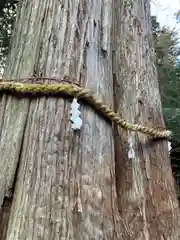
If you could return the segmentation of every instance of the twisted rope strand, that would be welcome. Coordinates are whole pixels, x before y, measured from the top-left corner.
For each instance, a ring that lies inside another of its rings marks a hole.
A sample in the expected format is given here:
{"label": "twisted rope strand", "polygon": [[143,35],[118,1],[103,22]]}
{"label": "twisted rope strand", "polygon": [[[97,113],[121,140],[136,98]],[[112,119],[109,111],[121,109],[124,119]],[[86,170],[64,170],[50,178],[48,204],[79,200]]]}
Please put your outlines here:
{"label": "twisted rope strand", "polygon": [[10,81],[0,82],[0,90],[1,92],[6,91],[11,93],[15,92],[20,93],[29,93],[38,94],[36,93],[45,94],[49,94],[53,93],[58,94],[63,93],[70,96],[76,97],[79,99],[83,99],[85,100],[89,103],[99,112],[105,116],[110,120],[126,130],[135,131],[141,132],[154,138],[167,138],[171,137],[171,131],[165,130],[157,130],[157,129],[144,126],[137,124],[130,123],[123,119],[116,113],[114,112],[106,105],[100,100],[93,96],[90,90],[87,90],[80,87],[79,86],[68,83],[50,84],[42,84],[32,83],[34,84],[27,83],[23,83]]}

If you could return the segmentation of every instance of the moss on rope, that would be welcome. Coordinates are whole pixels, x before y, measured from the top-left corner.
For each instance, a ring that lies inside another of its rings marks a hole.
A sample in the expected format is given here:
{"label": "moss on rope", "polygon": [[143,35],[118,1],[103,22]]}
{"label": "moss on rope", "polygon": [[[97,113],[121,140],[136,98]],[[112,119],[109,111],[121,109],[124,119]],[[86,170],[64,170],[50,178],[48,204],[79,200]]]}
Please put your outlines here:
{"label": "moss on rope", "polygon": [[52,84],[22,83],[10,81],[3,81],[5,82],[0,82],[0,90],[1,92],[16,93],[30,93],[35,95],[38,94],[65,94],[73,97],[77,97],[79,99],[84,99],[96,109],[96,111],[102,114],[108,118],[111,121],[115,123],[124,129],[132,131],[136,131],[145,134],[154,138],[167,138],[171,137],[171,131],[165,130],[160,130],[137,124],[130,123],[123,119],[119,116],[100,100],[93,96],[90,90],[82,88],[73,84],[67,83]]}

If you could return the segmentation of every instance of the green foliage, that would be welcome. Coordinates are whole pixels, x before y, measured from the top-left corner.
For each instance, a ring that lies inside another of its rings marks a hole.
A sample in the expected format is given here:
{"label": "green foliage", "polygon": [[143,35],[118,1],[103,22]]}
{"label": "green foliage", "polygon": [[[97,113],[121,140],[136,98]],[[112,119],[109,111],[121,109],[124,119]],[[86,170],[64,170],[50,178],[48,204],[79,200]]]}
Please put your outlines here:
{"label": "green foliage", "polygon": [[3,17],[4,15],[4,9],[9,8],[13,7],[12,6],[17,4],[19,0],[0,0],[0,17]]}
{"label": "green foliage", "polygon": [[175,14],[176,20],[179,24],[180,21],[180,10],[178,10]]}
{"label": "green foliage", "polygon": [[180,50],[177,33],[173,28],[172,30],[166,27],[161,27],[157,21],[156,17],[152,16],[152,28],[154,41],[154,45],[156,54],[156,63],[159,83],[162,102],[162,105],[164,109],[164,116],[166,125],[168,129],[172,130],[174,134],[174,138],[179,139],[180,141],[180,134],[178,130],[180,126],[180,110],[179,112],[180,106],[180,65],[177,61],[177,59],[180,55]]}
{"label": "green foliage", "polygon": [[[176,68],[176,61],[178,55],[179,57],[180,53],[180,48],[178,44],[178,37],[177,32],[173,29],[171,30],[170,28],[166,27],[159,28],[161,27],[157,21],[156,17],[153,16],[152,19],[152,26],[154,42],[155,49],[156,55],[156,62],[158,69],[159,70],[163,69],[163,70],[168,68],[170,71],[172,68]],[[161,75],[158,76],[161,77]]]}
{"label": "green foliage", "polygon": [[175,67],[177,68],[168,69],[167,74],[164,78],[164,80],[166,76],[166,82],[160,86],[161,92],[162,102],[164,107],[169,108],[176,108],[180,107],[180,68],[179,64]]}
{"label": "green foliage", "polygon": [[13,1],[15,2],[8,3],[5,7],[4,9],[1,9],[0,20],[0,69],[4,68],[6,57],[8,53],[8,50],[10,42],[13,25],[16,15],[16,11],[17,1]]}
{"label": "green foliage", "polygon": [[180,65],[178,64],[177,63],[177,67],[171,71],[167,77],[169,79],[168,80],[165,86],[164,84],[164,88],[163,90],[161,86],[161,91],[162,101],[164,109],[164,114],[166,125],[167,127],[173,131],[174,136],[173,138],[178,140],[179,142],[180,140],[180,130],[179,132],[180,126]]}
{"label": "green foliage", "polygon": [[173,132],[173,140],[177,140],[179,143],[180,137],[180,130],[179,132],[180,126],[180,108],[163,108],[163,112],[165,117],[165,123],[168,129],[171,129]]}

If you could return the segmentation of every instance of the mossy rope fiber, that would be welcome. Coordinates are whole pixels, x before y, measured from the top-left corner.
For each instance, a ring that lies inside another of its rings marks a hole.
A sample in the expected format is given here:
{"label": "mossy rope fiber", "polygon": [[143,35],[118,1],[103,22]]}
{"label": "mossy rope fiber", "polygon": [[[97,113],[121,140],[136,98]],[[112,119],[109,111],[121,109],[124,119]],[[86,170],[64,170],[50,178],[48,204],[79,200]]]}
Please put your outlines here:
{"label": "mossy rope fiber", "polygon": [[[76,97],[79,99],[83,99],[96,109],[96,111],[102,114],[110,120],[124,129],[132,131],[140,132],[147,135],[152,137],[153,138],[166,138],[166,139],[171,137],[171,131],[165,130],[159,130],[157,129],[144,126],[143,125],[130,123],[123,119],[119,116],[100,100],[98,99],[94,96],[93,95],[90,90],[86,89],[84,89],[72,83],[45,84],[39,83],[26,83],[18,82],[7,80],[2,80],[1,78],[0,85],[0,92],[9,93],[20,93],[24,94],[26,93],[30,93],[34,95],[39,94],[45,94],[43,95],[52,94],[65,94],[69,96]],[[48,78],[50,81],[51,79],[52,78]],[[41,78],[43,79],[47,79],[47,78]],[[37,76],[37,80],[39,79]]]}

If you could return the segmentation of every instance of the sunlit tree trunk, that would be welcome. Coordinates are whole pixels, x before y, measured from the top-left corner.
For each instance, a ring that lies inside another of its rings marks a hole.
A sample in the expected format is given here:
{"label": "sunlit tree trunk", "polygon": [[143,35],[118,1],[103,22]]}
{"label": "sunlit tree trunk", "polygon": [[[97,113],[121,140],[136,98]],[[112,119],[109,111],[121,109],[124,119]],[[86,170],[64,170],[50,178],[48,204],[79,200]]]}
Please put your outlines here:
{"label": "sunlit tree trunk", "polygon": [[[1,239],[11,240],[38,239],[48,240],[65,239],[120,239],[121,231],[119,221],[119,216],[116,201],[113,131],[111,125],[102,118],[89,107],[81,105],[83,124],[82,129],[76,133],[71,129],[70,116],[70,102],[60,97],[56,98],[26,99],[17,99],[13,97],[2,95],[0,105],[0,152],[1,156],[0,165],[0,191],[1,217]],[[23,0],[19,10],[6,71],[4,78],[23,78],[34,74],[59,78],[69,77],[70,82],[76,80],[80,85],[93,90],[104,102],[113,106],[112,57],[111,33],[112,21],[112,1],[55,0],[51,1],[47,0]]]}
{"label": "sunlit tree trunk", "polygon": [[[139,239],[153,240],[156,239],[167,239],[176,240],[180,239],[180,218],[178,205],[169,157],[167,141],[151,141],[145,136],[139,133],[128,132],[121,129],[116,129],[115,154],[116,166],[118,204],[120,213],[124,223],[122,230],[122,238],[134,240]],[[114,60],[115,64],[114,71],[114,80],[116,88],[116,110],[126,119],[132,122],[145,124],[151,126],[159,126],[164,127],[161,104],[160,100],[159,89],[154,62],[153,40],[151,30],[150,5],[150,1],[133,1],[115,1],[114,28],[116,48],[114,54]],[[127,150],[131,147],[131,154],[128,158]]]}

